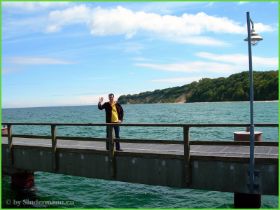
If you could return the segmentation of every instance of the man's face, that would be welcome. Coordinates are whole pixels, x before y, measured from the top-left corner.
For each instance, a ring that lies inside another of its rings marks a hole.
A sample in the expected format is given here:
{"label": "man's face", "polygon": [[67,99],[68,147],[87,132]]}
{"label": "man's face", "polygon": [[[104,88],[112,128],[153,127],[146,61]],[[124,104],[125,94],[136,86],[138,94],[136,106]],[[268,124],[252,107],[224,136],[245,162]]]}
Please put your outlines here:
{"label": "man's face", "polygon": [[109,101],[112,102],[114,101],[114,96],[113,95],[109,95]]}

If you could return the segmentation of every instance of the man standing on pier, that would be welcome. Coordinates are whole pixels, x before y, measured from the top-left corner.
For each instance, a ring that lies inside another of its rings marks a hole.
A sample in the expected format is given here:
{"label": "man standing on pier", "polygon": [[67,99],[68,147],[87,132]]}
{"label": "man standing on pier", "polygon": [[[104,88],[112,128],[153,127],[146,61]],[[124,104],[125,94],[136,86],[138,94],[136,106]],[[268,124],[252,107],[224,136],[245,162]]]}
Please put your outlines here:
{"label": "man standing on pier", "polygon": [[[109,97],[109,102],[105,102],[102,106],[103,98],[104,97],[100,97],[99,100],[98,107],[100,110],[105,109],[106,113],[106,123],[115,123],[117,124],[122,122],[123,120],[123,114],[124,116],[123,110],[121,106],[118,102],[114,101],[114,95],[115,94],[111,93],[107,96]],[[120,139],[119,135],[120,129],[118,125],[114,125],[116,126],[113,126],[115,132],[115,136],[116,150],[118,151],[122,151],[120,148],[120,143],[119,139]],[[106,148],[108,151],[109,147],[109,142],[106,142]],[[108,137],[108,129],[107,131],[107,139]]]}

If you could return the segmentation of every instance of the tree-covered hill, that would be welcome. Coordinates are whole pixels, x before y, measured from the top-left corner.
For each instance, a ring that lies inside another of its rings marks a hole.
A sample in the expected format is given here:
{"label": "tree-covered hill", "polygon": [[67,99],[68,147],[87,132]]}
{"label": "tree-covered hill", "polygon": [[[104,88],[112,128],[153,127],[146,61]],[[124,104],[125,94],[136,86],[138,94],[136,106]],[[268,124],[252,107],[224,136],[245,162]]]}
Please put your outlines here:
{"label": "tree-covered hill", "polygon": [[[245,101],[249,100],[249,76],[248,71],[234,74],[226,78],[222,77],[214,79],[204,78],[197,82],[193,82],[189,84],[178,87],[168,88],[160,90],[150,91],[132,95],[123,95],[119,97],[118,101],[123,104],[154,103],[166,103],[203,102],[226,101]],[[263,72],[255,71],[254,74],[254,100],[278,100],[278,71],[267,71]]]}

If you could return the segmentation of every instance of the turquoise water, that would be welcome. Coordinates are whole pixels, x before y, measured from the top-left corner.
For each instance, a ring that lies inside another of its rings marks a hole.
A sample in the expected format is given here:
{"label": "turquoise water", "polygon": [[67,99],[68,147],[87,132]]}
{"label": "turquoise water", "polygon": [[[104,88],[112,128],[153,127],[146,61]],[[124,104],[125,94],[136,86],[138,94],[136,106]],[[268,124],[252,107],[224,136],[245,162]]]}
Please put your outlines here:
{"label": "turquoise water", "polygon": [[[186,189],[181,189],[158,186],[154,186],[90,179],[86,178],[39,172],[35,172],[36,189],[36,201],[64,201],[64,204],[52,204],[40,203],[39,207],[77,207],[100,208],[154,208],[158,207],[179,208],[229,208],[233,207],[233,194],[217,192]],[[123,105],[125,112],[125,123],[249,123],[249,102],[220,102],[217,103],[162,104]],[[81,106],[79,107],[57,107],[35,108],[13,109],[3,109],[2,118],[2,122],[44,122],[87,123],[103,123],[105,119],[105,115],[104,111],[99,111],[96,106]],[[182,140],[182,129],[178,128],[149,128],[121,127],[121,138],[150,139],[161,139]],[[244,128],[191,128],[191,140],[228,140],[233,139],[233,132],[237,130],[244,130]],[[255,123],[278,123],[278,102],[255,102],[254,106],[255,110]],[[93,128],[75,127],[58,127],[58,135],[69,136],[80,136],[101,137],[105,137],[105,129],[102,127]],[[13,132],[19,134],[29,134],[50,135],[50,128],[47,126],[14,126]],[[263,132],[263,141],[278,141],[278,132],[276,128],[257,128],[256,130]],[[262,207],[267,208],[278,208],[278,200],[277,196],[262,196]],[[13,194],[10,190],[8,177],[4,177],[2,182],[3,186],[3,193],[4,197],[2,201],[4,205]]]}

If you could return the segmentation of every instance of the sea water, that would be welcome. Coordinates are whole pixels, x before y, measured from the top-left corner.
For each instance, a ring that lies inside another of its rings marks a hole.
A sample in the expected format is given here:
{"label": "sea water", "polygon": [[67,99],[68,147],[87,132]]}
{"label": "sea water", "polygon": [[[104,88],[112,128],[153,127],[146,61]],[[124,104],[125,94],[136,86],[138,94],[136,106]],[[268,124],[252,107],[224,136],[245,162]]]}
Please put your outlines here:
{"label": "sea water", "polygon": [[[173,188],[160,186],[153,186],[112,181],[101,180],[41,172],[35,172],[36,190],[36,203],[27,202],[23,205],[21,200],[21,206],[69,208],[73,207],[94,208],[229,208],[233,207],[233,193],[224,193],[220,192]],[[205,123],[209,124],[224,123],[250,123],[250,117],[249,102],[212,102],[207,103],[165,104],[151,104],[123,105],[125,113],[124,118],[124,123],[179,123],[194,124]],[[56,107],[2,109],[2,122],[38,122],[61,123],[103,123],[105,119],[105,113],[94,106]],[[182,140],[183,136],[182,128],[130,127],[121,127],[121,138],[132,139]],[[233,140],[233,131],[241,131],[246,128],[198,128],[192,127],[190,131],[190,140],[197,140],[218,141]],[[271,102],[254,102],[254,123],[278,123],[278,101]],[[105,137],[105,127],[81,127],[59,126],[57,131],[59,136]],[[19,134],[50,135],[50,126],[13,126],[13,134]],[[2,206],[9,206],[13,193],[10,188],[10,178],[5,176],[2,180]],[[263,132],[262,137],[263,141],[278,141],[278,128],[256,128],[255,130]],[[278,208],[278,196],[262,196],[262,208]],[[57,201],[51,203],[47,201]]]}

